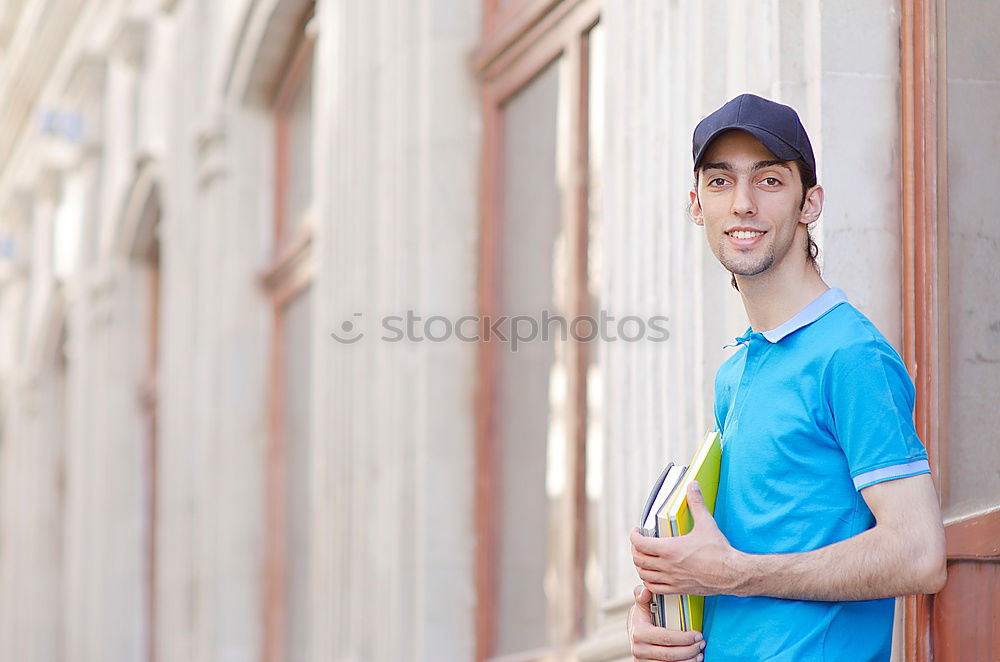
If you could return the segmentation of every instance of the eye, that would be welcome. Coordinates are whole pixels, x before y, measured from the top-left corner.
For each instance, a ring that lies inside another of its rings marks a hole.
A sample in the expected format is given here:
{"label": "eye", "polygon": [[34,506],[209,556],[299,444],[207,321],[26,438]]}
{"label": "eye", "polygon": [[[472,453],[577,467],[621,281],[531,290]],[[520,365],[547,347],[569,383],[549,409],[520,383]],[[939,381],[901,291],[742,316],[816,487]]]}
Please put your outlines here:
{"label": "eye", "polygon": [[725,184],[726,180],[721,177],[715,177],[708,181],[710,186],[721,186]]}
{"label": "eye", "polygon": [[781,184],[781,181],[775,177],[767,177],[762,180],[766,185],[771,186],[777,186]]}

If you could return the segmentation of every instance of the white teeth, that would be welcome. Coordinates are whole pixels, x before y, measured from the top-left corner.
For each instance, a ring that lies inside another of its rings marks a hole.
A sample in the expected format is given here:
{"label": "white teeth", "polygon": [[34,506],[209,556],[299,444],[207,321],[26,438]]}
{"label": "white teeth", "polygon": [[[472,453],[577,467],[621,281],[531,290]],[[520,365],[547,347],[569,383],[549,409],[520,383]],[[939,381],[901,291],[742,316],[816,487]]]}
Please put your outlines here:
{"label": "white teeth", "polygon": [[735,232],[730,232],[730,236],[739,239],[751,239],[759,236],[763,234],[763,232],[751,231],[733,231]]}

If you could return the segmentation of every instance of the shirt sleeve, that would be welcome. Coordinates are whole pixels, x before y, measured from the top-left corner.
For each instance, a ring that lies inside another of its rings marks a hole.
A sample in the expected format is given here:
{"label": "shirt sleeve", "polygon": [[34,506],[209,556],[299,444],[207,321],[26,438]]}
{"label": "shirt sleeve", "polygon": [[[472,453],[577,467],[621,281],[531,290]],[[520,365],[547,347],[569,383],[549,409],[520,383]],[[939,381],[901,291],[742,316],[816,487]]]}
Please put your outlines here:
{"label": "shirt sleeve", "polygon": [[873,339],[838,349],[831,358],[825,382],[825,388],[836,439],[846,456],[855,488],[859,491],[877,483],[930,472],[926,451],[916,432],[913,421],[915,389],[900,357],[888,343]]}

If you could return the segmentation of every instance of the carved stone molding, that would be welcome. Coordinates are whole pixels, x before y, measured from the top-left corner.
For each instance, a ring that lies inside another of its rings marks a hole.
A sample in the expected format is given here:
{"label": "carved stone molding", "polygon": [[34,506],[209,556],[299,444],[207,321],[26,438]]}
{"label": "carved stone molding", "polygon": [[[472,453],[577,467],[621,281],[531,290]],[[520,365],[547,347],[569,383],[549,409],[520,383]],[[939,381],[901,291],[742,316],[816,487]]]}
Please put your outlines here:
{"label": "carved stone molding", "polygon": [[33,189],[36,195],[36,200],[43,200],[53,202],[58,199],[61,187],[62,177],[62,172],[61,168],[49,166],[41,166],[36,175]]}
{"label": "carved stone molding", "polygon": [[118,285],[116,278],[109,267],[100,267],[91,273],[88,285],[90,303],[89,308],[89,320],[92,328],[97,329],[104,328],[110,325],[114,317],[114,304],[113,297]]}
{"label": "carved stone molding", "polygon": [[199,161],[198,181],[201,188],[208,189],[216,179],[224,175],[226,171],[225,154],[225,122],[222,112],[214,112],[197,133],[195,138]]}
{"label": "carved stone molding", "polygon": [[157,225],[160,201],[159,191],[161,172],[159,160],[149,152],[142,152],[135,157],[134,175],[123,205],[121,216],[117,224],[114,242],[114,254],[126,257],[142,257],[148,252],[154,238],[153,233]]}
{"label": "carved stone molding", "polygon": [[312,4],[312,0],[254,0],[249,3],[226,68],[224,90],[225,96],[244,102],[264,106],[269,104],[275,90],[290,47],[297,40],[296,31],[303,27],[301,21]]}
{"label": "carved stone molding", "polygon": [[145,59],[146,53],[146,46],[149,40],[149,24],[145,19],[131,18],[122,22],[117,33],[112,42],[112,52],[126,62],[129,66],[137,69],[141,67]]}

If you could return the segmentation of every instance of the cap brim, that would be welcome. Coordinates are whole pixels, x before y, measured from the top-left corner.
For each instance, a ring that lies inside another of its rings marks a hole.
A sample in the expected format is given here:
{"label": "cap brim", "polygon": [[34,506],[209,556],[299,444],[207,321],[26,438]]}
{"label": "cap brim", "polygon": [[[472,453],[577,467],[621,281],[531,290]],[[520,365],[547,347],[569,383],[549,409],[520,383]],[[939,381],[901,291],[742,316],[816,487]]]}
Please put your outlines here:
{"label": "cap brim", "polygon": [[719,127],[704,143],[695,160],[695,169],[699,168],[703,158],[709,147],[716,138],[727,131],[738,130],[746,132],[752,135],[772,153],[776,158],[789,161],[805,158],[794,148],[781,139],[766,130],[754,126],[742,125]]}

